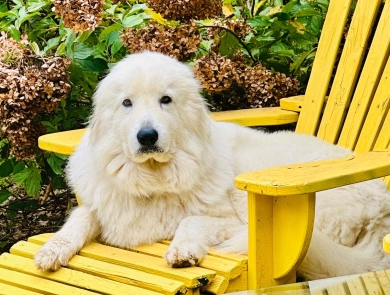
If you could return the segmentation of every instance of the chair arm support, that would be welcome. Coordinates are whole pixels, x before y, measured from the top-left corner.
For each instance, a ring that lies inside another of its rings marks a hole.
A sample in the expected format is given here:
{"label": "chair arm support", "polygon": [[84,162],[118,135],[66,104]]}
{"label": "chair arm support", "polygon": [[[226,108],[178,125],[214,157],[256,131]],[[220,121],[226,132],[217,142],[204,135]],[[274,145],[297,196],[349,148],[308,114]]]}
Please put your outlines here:
{"label": "chair arm support", "polygon": [[236,177],[235,182],[237,188],[264,195],[278,196],[301,195],[329,189],[354,183],[382,177],[390,174],[390,150],[384,151],[376,151],[359,154],[354,154],[344,158],[289,165],[271,168],[258,171],[241,174]]}

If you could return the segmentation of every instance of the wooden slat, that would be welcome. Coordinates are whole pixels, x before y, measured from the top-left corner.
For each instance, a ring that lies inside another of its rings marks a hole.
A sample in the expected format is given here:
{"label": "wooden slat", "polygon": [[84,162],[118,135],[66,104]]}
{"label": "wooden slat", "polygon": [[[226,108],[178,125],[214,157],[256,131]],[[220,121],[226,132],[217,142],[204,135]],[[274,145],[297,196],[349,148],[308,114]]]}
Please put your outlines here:
{"label": "wooden slat", "polygon": [[3,283],[0,282],[0,294],[5,295],[35,295],[44,294],[40,292],[36,292],[28,290],[27,290],[7,284]]}
{"label": "wooden slat", "polygon": [[[223,253],[214,248],[210,248],[208,254],[206,255],[222,258],[227,260],[231,260],[237,262],[242,266],[243,270],[247,270],[248,261],[248,257],[246,255],[231,253]],[[167,240],[163,240],[159,242],[166,245],[170,245],[171,241]]]}
{"label": "wooden slat", "polygon": [[39,137],[38,141],[38,145],[40,149],[52,152],[55,152],[60,154],[69,155],[74,152],[74,151],[79,144],[83,135],[87,129],[77,129],[79,130],[74,130],[55,133],[47,134]]}
{"label": "wooden slat", "polygon": [[378,295],[382,294],[385,295],[383,292],[382,288],[378,279],[377,278],[375,273],[373,272],[368,273],[362,274],[362,279],[368,292],[368,294],[373,295]]}
{"label": "wooden slat", "polygon": [[[213,270],[218,274],[225,277],[230,280],[237,277],[241,274],[244,269],[241,265],[241,260],[240,262],[229,259],[225,259],[216,257],[210,255],[206,255],[199,264],[199,266],[204,268]],[[127,250],[138,253],[150,255],[156,257],[161,258],[168,248],[168,245],[160,243],[156,243],[151,245],[144,245],[137,247],[132,248]],[[50,233],[48,234],[42,234],[31,237],[27,240],[30,242],[42,245],[54,234]]]}
{"label": "wooden slat", "polygon": [[[386,66],[376,92],[373,102],[366,119],[358,141],[355,150],[357,152],[364,152],[372,150],[374,146],[381,129],[389,110],[390,105],[389,100],[390,102],[390,59],[389,59]],[[386,131],[390,133],[389,129]]]}
{"label": "wooden slat", "polygon": [[306,96],[302,95],[298,95],[300,96],[294,96],[286,98],[281,99],[280,102],[280,106],[282,110],[285,110],[299,112],[302,110],[304,98]]}
{"label": "wooden slat", "polygon": [[312,70],[305,95],[306,99],[304,101],[303,107],[297,125],[296,132],[314,135],[317,131],[320,117],[328,89],[329,82],[332,74],[336,58],[348,15],[350,11],[350,7],[352,0],[345,0],[343,1],[330,1],[329,7],[324,24]]}
{"label": "wooden slat", "polygon": [[229,284],[227,288],[226,293],[235,292],[241,291],[248,290],[248,271],[244,271],[240,276],[234,279],[229,281]]}
{"label": "wooden slat", "polygon": [[229,282],[225,277],[218,275],[211,281],[211,283],[201,288],[204,290],[213,294],[224,294],[227,289]]}
{"label": "wooden slat", "polygon": [[[119,282],[160,292],[167,294],[184,293],[186,290],[184,283],[179,281],[174,280],[151,274],[121,266],[100,261],[89,258],[76,255],[69,261],[68,266],[69,268]],[[41,246],[37,244],[20,241],[11,248],[11,253],[13,254],[32,259],[33,257],[40,247]]]}
{"label": "wooden slat", "polygon": [[317,137],[325,140],[331,143],[335,143],[340,133],[345,117],[348,106],[354,90],[355,84],[360,73],[360,69],[368,43],[368,39],[372,30],[381,2],[381,0],[359,0],[354,12],[343,51],[337,67],[337,70],[321,122]]}
{"label": "wooden slat", "polygon": [[218,112],[210,113],[211,117],[216,121],[230,122],[239,124],[245,126],[268,126],[281,125],[285,124],[294,123],[298,121],[298,114],[294,112],[283,110],[279,107],[271,107],[269,108],[247,109],[241,110]]}
{"label": "wooden slat", "polygon": [[386,271],[382,270],[384,271],[377,271],[376,274],[377,278],[379,281],[382,288],[384,294],[390,294],[390,280],[387,274],[386,275]]}
{"label": "wooden slat", "polygon": [[338,143],[340,145],[353,150],[358,139],[358,136],[362,127],[371,102],[377,87],[383,70],[389,55],[390,47],[390,2],[388,2],[383,9],[372,43],[361,74],[345,121],[343,127]]}
{"label": "wooden slat", "polygon": [[[150,295],[165,294],[162,292],[152,291],[103,278],[71,269],[61,268],[54,272],[45,272],[38,270],[34,264],[32,259],[6,253],[0,256],[0,267],[27,274],[51,280],[100,293],[116,295],[114,294],[141,294]],[[175,295],[177,292],[164,293]]]}
{"label": "wooden slat", "polygon": [[339,159],[289,165],[278,167],[242,174],[236,177],[235,182],[237,188],[261,194],[279,196],[294,195],[298,195],[320,191],[380,177],[390,174],[390,151],[377,152],[352,155],[348,157]]}
{"label": "wooden slat", "polygon": [[328,295],[349,295],[349,289],[346,283],[342,283],[326,288]]}
{"label": "wooden slat", "polygon": [[60,283],[45,279],[15,271],[7,270],[9,269],[0,268],[0,282],[13,285],[13,286],[22,288],[36,292],[41,292],[45,294],[68,295],[86,295],[99,294],[94,292],[93,292]]}
{"label": "wooden slat", "polygon": [[390,111],[389,111],[386,118],[384,123],[383,124],[382,129],[378,136],[378,138],[375,144],[374,149],[375,150],[382,150],[386,149],[390,147],[390,131],[389,133],[390,127]]}
{"label": "wooden slat", "polygon": [[368,294],[366,290],[365,286],[361,278],[355,278],[357,279],[349,280],[346,282],[347,284],[351,295],[366,295]]}
{"label": "wooden slat", "polygon": [[[183,282],[188,288],[194,288],[202,286],[206,281],[210,281],[215,275],[214,271],[196,267],[184,268],[180,269],[176,268],[172,268],[167,265],[164,259],[136,253],[129,251],[95,243],[91,243],[80,250],[79,255],[101,261],[123,266],[129,267],[133,269],[151,274],[158,275],[170,279]],[[12,254],[24,256],[31,255],[32,250],[29,249],[31,243],[21,241],[13,246],[10,251]],[[33,251],[37,251],[38,247]]]}

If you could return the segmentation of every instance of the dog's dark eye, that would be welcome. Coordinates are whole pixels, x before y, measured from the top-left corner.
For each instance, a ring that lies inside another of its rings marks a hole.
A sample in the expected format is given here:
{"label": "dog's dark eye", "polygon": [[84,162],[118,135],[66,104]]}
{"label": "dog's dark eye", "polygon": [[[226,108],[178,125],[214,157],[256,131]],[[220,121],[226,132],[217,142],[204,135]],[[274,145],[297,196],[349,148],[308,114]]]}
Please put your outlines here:
{"label": "dog's dark eye", "polygon": [[171,97],[167,96],[163,96],[160,100],[160,103],[164,104],[168,104],[172,101]]}
{"label": "dog's dark eye", "polygon": [[124,99],[122,103],[123,106],[127,107],[131,107],[132,105],[132,103],[130,99]]}

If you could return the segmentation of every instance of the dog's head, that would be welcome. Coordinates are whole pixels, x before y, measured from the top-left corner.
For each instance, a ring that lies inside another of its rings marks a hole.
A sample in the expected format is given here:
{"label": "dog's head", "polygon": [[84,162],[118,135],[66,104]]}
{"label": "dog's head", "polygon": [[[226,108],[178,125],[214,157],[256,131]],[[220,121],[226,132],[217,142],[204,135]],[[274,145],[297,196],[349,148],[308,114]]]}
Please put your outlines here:
{"label": "dog's head", "polygon": [[134,162],[142,163],[150,159],[160,162],[168,162],[180,147],[187,144],[196,137],[200,140],[205,140],[208,135],[209,120],[205,103],[199,93],[200,85],[190,68],[174,59],[158,53],[147,52],[130,55],[118,63],[101,82],[94,96],[94,110],[91,120],[91,142],[93,143],[103,138],[107,140],[114,140],[124,154]]}

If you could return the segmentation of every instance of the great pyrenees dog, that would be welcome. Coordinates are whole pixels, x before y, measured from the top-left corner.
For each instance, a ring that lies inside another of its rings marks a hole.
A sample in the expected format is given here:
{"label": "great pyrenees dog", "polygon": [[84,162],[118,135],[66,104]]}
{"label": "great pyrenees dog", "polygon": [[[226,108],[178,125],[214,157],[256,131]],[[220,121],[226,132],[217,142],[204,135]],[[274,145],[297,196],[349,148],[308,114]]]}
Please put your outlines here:
{"label": "great pyrenees dog", "polygon": [[[200,94],[200,84],[189,67],[171,58],[158,53],[144,52],[131,55],[120,61],[100,83],[94,96],[94,108],[88,130],[69,161],[67,168],[68,181],[83,203],[73,211],[65,224],[35,255],[35,265],[41,270],[55,270],[64,265],[86,244],[99,236],[111,245],[126,248],[153,243],[163,239],[173,239],[164,257],[171,267],[189,267],[199,263],[211,247],[239,253],[247,253],[247,193],[234,188],[234,177],[241,173],[286,164],[348,156],[351,151],[324,142],[314,137],[287,132],[266,133],[229,123],[217,123],[210,118],[206,103]],[[390,195],[384,183],[378,180],[374,180],[317,193],[315,227],[310,248],[298,271],[309,280],[390,268],[390,259],[381,248],[381,240],[390,230]]]}

